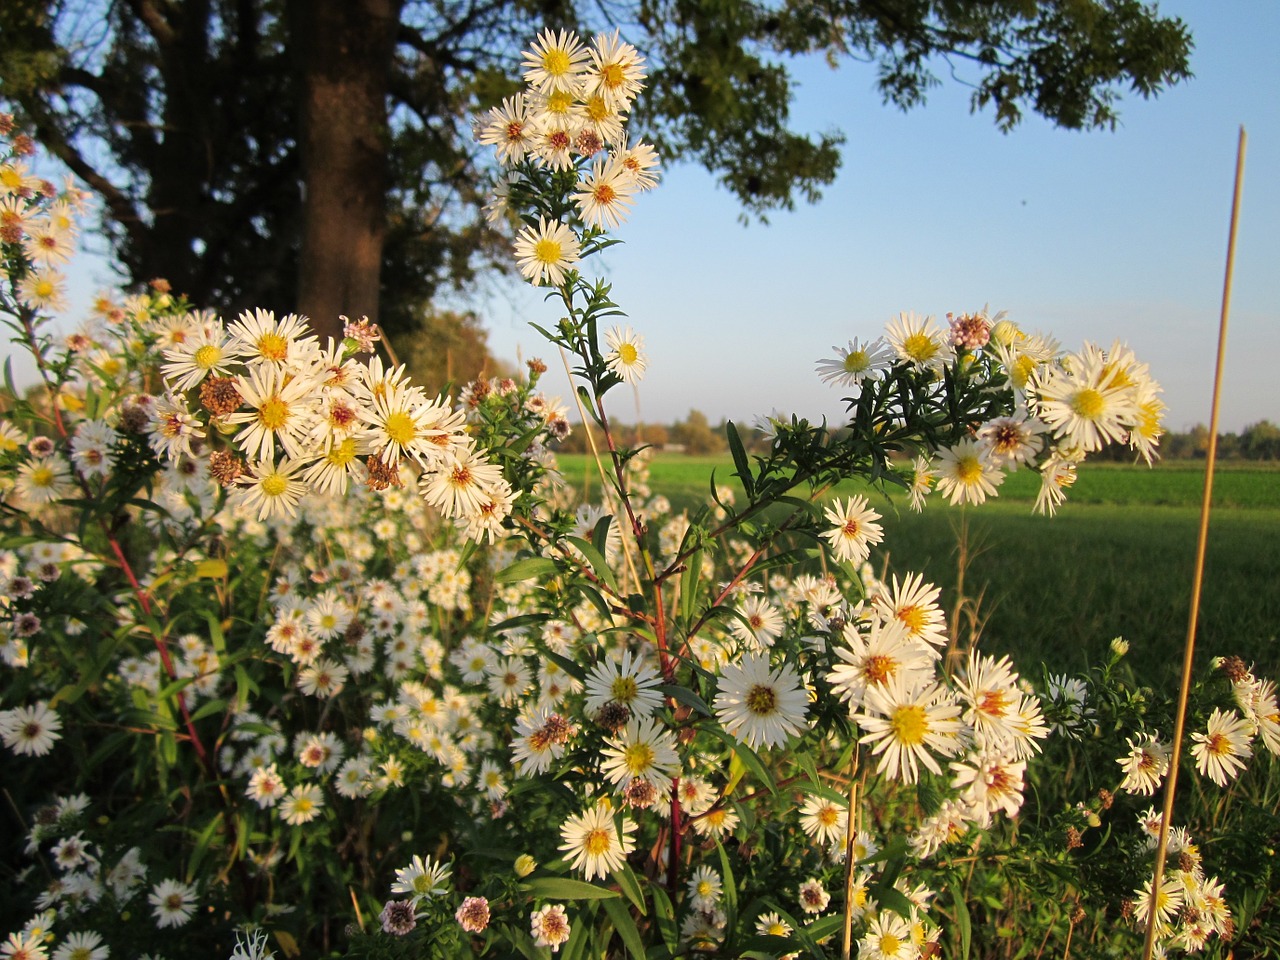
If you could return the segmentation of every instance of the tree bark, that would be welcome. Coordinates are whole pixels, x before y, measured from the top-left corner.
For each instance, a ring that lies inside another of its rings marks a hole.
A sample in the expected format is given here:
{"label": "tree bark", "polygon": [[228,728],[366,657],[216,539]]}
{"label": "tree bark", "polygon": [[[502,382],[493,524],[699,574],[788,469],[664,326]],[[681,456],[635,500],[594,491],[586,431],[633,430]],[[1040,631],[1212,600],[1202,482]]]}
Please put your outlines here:
{"label": "tree bark", "polygon": [[304,212],[299,257],[298,311],[308,316],[319,336],[341,338],[341,315],[377,319],[381,261],[385,232],[385,203],[388,180],[388,90],[401,0],[288,0],[289,27],[300,81],[299,143],[304,187]]}

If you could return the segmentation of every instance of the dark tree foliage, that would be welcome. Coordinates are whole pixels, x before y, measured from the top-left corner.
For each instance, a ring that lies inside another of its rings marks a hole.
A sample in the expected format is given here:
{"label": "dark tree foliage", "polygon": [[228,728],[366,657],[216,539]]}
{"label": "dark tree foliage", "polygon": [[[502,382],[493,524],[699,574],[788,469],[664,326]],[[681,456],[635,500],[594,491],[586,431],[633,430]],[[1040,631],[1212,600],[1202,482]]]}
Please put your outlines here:
{"label": "dark tree foliage", "polygon": [[791,61],[806,54],[876,63],[884,101],[906,109],[922,104],[942,74],[973,85],[973,109],[990,109],[999,128],[1011,130],[1029,109],[1066,128],[1113,128],[1121,91],[1150,96],[1189,76],[1190,37],[1185,24],[1135,0],[510,0],[6,0],[0,8],[0,98],[102,200],[105,226],[125,278],[137,282],[164,275],[195,300],[229,312],[254,304],[285,311],[300,305],[330,332],[339,313],[373,315],[392,331],[415,328],[438,292],[467,286],[486,270],[506,265],[506,240],[483,217],[488,157],[471,140],[471,119],[516,89],[518,53],[543,26],[575,26],[585,35],[615,26],[649,58],[649,88],[637,109],[632,128],[655,141],[667,163],[680,158],[703,164],[756,216],[818,198],[837,173],[843,139],[838,130],[813,136],[790,129]]}

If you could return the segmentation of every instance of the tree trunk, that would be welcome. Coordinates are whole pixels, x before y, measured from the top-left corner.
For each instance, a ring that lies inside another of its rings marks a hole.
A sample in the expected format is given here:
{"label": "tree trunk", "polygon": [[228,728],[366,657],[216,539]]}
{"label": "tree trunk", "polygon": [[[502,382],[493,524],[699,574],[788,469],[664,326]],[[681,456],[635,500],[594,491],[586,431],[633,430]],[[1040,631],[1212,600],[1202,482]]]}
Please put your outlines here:
{"label": "tree trunk", "polygon": [[289,27],[300,84],[300,148],[304,189],[304,207],[299,265],[298,311],[308,316],[323,341],[326,336],[341,338],[341,315],[377,319],[387,184],[388,86],[401,0],[288,0]]}

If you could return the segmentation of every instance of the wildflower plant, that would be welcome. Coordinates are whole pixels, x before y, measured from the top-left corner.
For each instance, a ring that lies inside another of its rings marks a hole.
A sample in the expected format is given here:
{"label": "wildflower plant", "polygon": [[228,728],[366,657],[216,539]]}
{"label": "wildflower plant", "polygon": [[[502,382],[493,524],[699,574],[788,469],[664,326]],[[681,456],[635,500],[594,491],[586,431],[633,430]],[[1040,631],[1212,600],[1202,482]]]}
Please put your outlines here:
{"label": "wildflower plant", "polygon": [[[1070,937],[1085,919],[1123,939],[1153,899],[1138,877],[1149,817],[1099,835],[1107,812],[1158,788],[1165,730],[1113,660],[1097,677],[1029,679],[1008,659],[956,648],[935,587],[909,571],[876,574],[885,532],[868,497],[830,498],[839,480],[858,476],[922,506],[935,491],[954,503],[979,504],[1016,468],[1041,473],[1040,511],[1053,513],[1087,453],[1123,441],[1149,461],[1159,440],[1159,387],[1123,344],[1069,353],[986,309],[938,322],[908,313],[817,366],[822,378],[849,391],[844,428],[774,417],[765,450],[750,456],[735,425],[727,425],[735,485],[715,485],[707,505],[678,513],[647,485],[648,452],[618,443],[605,398],[646,373],[643,333],[626,324],[607,283],[584,272],[659,178],[655,149],[627,137],[626,120],[646,74],[642,57],[618,35],[545,31],[523,56],[525,87],[475,123],[499,168],[492,217],[512,224],[514,262],[529,283],[545,288],[558,320],[536,325],[566,362],[606,486],[598,502],[582,502],[558,473],[553,448],[570,431],[567,406],[539,391],[540,359],[519,378],[474,380],[453,397],[431,397],[379,354],[373,326],[349,322],[343,342],[318,343],[304,318],[249,310],[229,323],[157,285],[120,303],[103,298],[95,323],[55,344],[48,321],[61,284],[52,267],[67,246],[46,223],[68,223],[79,197],[29,180],[13,139],[3,172],[3,313],[37,365],[38,387],[22,397],[8,378],[0,437],[3,700],[0,735],[11,756],[33,920],[11,935],[12,950],[165,951],[216,941],[228,955],[460,956],[920,956],[971,951],[976,933],[1008,920],[996,890],[1054,894],[1067,912],[1040,907],[1025,938]],[[1274,684],[1235,669],[1233,702],[1209,704],[1191,761],[1215,789],[1229,787],[1260,743],[1277,750]],[[1173,892],[1153,898],[1169,948],[1233,942],[1230,893],[1185,841]],[[1088,802],[1050,809],[1035,797],[1036,763],[1100,744],[1112,753],[1090,767]]]}

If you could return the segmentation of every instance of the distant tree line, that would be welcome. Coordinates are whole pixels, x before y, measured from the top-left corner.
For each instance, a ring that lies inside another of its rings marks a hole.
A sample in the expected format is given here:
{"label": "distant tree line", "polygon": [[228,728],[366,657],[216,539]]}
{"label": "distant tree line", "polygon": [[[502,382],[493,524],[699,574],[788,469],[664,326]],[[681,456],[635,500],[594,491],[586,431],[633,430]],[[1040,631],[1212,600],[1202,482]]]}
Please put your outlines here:
{"label": "distant tree line", "polygon": [[[703,412],[692,408],[684,419],[670,424],[655,424],[613,425],[620,443],[632,446],[651,446],[657,449],[699,455],[719,453],[727,449],[724,431],[725,420],[713,426]],[[1237,432],[1219,433],[1217,456],[1222,459],[1261,460],[1280,460],[1280,427],[1265,418]],[[1210,430],[1205,425],[1198,424],[1186,432],[1167,432],[1161,440],[1161,458],[1167,460],[1186,460],[1206,457]],[[746,448],[763,447],[767,441],[764,433],[743,422],[736,424]],[[1114,444],[1095,454],[1095,458],[1120,462],[1134,459],[1135,453],[1125,445]],[[586,433],[579,427],[559,448],[565,452],[585,452],[589,449]]]}
{"label": "distant tree line", "polygon": [[[1268,420],[1264,419],[1244,427],[1240,432],[1219,433],[1217,443],[1217,457],[1221,459],[1254,460],[1280,460],[1280,427]],[[1203,459],[1207,454],[1210,434],[1208,427],[1203,424],[1197,424],[1187,432],[1168,432],[1160,439],[1161,458],[1167,460]],[[1120,461],[1132,459],[1134,453],[1125,446],[1113,445],[1095,455],[1099,458]]]}

